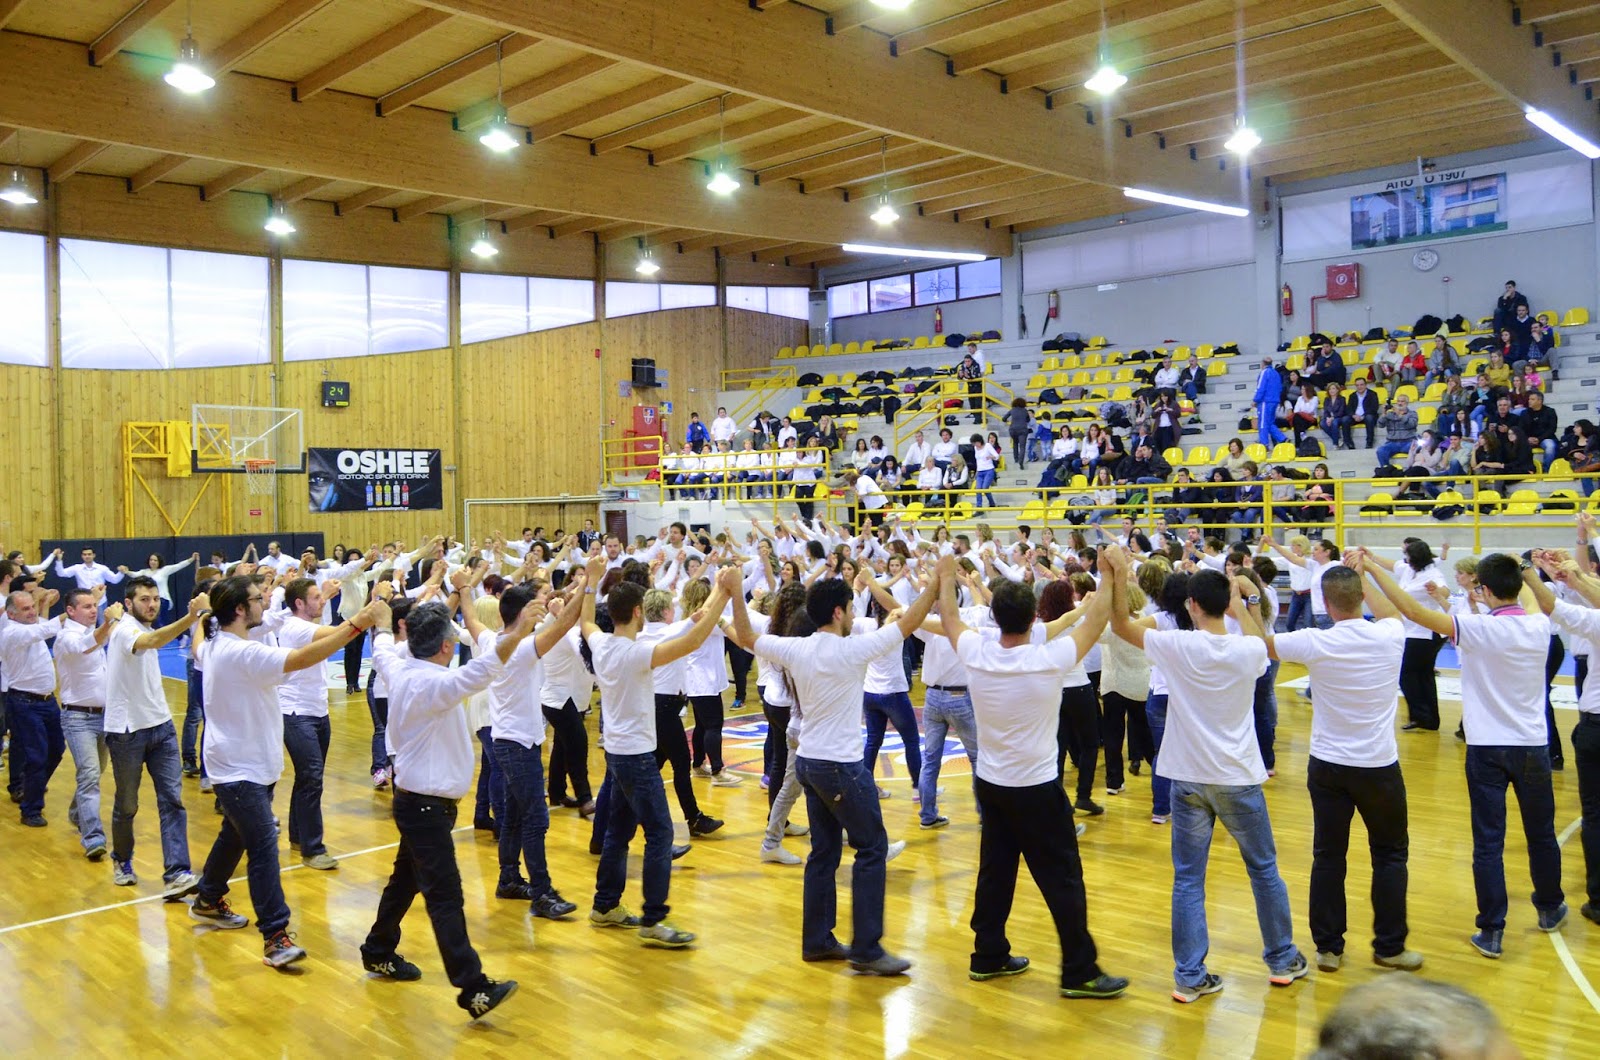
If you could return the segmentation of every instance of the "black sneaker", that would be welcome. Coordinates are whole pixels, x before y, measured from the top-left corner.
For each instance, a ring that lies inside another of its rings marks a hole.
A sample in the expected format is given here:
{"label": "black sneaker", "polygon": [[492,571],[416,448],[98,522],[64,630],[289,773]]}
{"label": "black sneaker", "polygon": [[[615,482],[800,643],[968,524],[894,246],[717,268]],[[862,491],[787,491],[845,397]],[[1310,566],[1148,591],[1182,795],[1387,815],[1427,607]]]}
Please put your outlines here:
{"label": "black sneaker", "polygon": [[1096,803],[1091,798],[1081,798],[1076,800],[1074,804],[1075,810],[1086,813],[1091,816],[1099,816],[1105,813],[1104,807]]}
{"label": "black sneaker", "polygon": [[521,879],[512,883],[502,883],[497,886],[494,896],[499,899],[531,901],[536,897],[531,884]]}
{"label": "black sneaker", "polygon": [[21,816],[21,823],[27,827],[38,828],[46,827],[47,823],[46,819],[40,814],[33,814]]}
{"label": "black sneaker", "polygon": [[380,978],[406,982],[419,980],[422,976],[420,968],[404,959],[401,955],[396,953],[380,958],[372,958],[363,956],[362,963],[367,972]]}
{"label": "black sneaker", "polygon": [[702,813],[689,827],[690,834],[697,837],[710,835],[723,827],[724,821],[714,818]]}
{"label": "black sneaker", "polygon": [[670,860],[675,861],[680,859],[689,853],[692,848],[689,844],[671,846]]}
{"label": "black sneaker", "polygon": [[1087,982],[1071,985],[1063,985],[1060,990],[1060,996],[1071,999],[1112,999],[1122,995],[1129,985],[1129,978],[1103,974]]}
{"label": "black sneaker", "polygon": [[1584,903],[1580,909],[1580,914],[1585,918],[1596,923],[1600,923],[1600,906],[1593,903]]}
{"label": "black sneaker", "polygon": [[197,765],[189,764],[185,764],[182,769],[183,776],[189,778],[196,778],[200,776],[200,770]]}
{"label": "black sneaker", "polygon": [[576,905],[563,899],[558,892],[553,890],[533,899],[530,905],[530,913],[534,916],[554,920],[563,919],[576,911]]}
{"label": "black sneaker", "polygon": [[497,981],[486,977],[478,986],[461,992],[457,999],[458,1006],[465,1010],[475,1019],[481,1018],[499,1005],[514,993],[519,986],[515,980]]}
{"label": "black sneaker", "polygon": [[1010,956],[999,968],[987,971],[969,970],[969,979],[973,981],[984,981],[996,978],[1021,974],[1027,970],[1030,964],[1029,959],[1022,956]]}

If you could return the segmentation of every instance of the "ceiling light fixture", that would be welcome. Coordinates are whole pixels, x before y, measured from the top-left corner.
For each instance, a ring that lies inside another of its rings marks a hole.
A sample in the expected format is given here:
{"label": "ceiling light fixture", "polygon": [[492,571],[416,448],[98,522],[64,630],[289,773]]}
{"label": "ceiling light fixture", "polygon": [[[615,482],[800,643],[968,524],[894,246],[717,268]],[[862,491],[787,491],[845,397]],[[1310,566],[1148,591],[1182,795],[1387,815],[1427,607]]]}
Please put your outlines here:
{"label": "ceiling light fixture", "polygon": [[497,90],[496,101],[486,127],[479,137],[479,142],[497,153],[505,153],[518,147],[523,141],[512,132],[509,122],[508,113],[503,103],[503,40],[496,42],[497,55],[496,60]]}
{"label": "ceiling light fixture", "polygon": [[201,66],[198,46],[192,34],[192,0],[190,0],[186,12],[186,36],[180,43],[178,57],[163,79],[167,84],[187,94],[197,94],[211,89],[216,81]]}
{"label": "ceiling light fixture", "polygon": [[1242,114],[1236,121],[1236,130],[1233,134],[1224,144],[1225,149],[1236,154],[1243,156],[1248,154],[1262,143],[1262,137],[1246,124],[1245,118]]}
{"label": "ceiling light fixture", "polygon": [[873,3],[877,6],[884,9],[894,11],[903,11],[910,7],[913,0],[873,0]]}
{"label": "ceiling light fixture", "polygon": [[13,167],[10,180],[4,188],[0,190],[0,200],[15,205],[33,205],[38,201],[20,172],[20,167]]}
{"label": "ceiling light fixture", "polygon": [[725,127],[725,111],[727,95],[723,94],[719,99],[719,134],[718,153],[713,169],[713,174],[706,185],[707,190],[719,195],[726,196],[742,187],[740,181],[733,176],[723,150]]}
{"label": "ceiling light fixture", "polygon": [[1548,113],[1532,107],[1526,107],[1525,116],[1528,121],[1549,135],[1590,159],[1600,158],[1600,148],[1584,137],[1570,129]]}
{"label": "ceiling light fixture", "polygon": [[268,218],[263,227],[268,232],[277,236],[286,236],[294,233],[298,230],[287,217],[283,202],[273,202]]}
{"label": "ceiling light fixture", "polygon": [[893,207],[890,200],[887,176],[887,162],[886,158],[887,144],[887,137],[883,137],[880,141],[880,156],[882,168],[882,184],[877,209],[870,215],[871,219],[880,225],[891,225],[899,219],[899,214]]}
{"label": "ceiling light fixture", "polygon": [[654,260],[649,249],[641,238],[638,242],[639,250],[639,256],[636,266],[636,271],[640,276],[651,277],[655,275],[660,271],[660,267]]}
{"label": "ceiling light fixture", "polygon": [[487,222],[485,221],[480,230],[480,234],[470,247],[470,251],[474,256],[485,260],[495,257],[499,252],[497,247],[489,238]]}
{"label": "ceiling light fixture", "polygon": [[1107,62],[1103,62],[1093,75],[1084,83],[1084,87],[1091,91],[1103,96],[1108,96],[1127,83],[1128,78],[1117,70],[1114,66]]}
{"label": "ceiling light fixture", "polygon": [[1249,216],[1249,210],[1243,207],[1233,206],[1188,198],[1140,188],[1124,187],[1123,192],[1127,197],[1145,201],[1241,218]]}
{"label": "ceiling light fixture", "polygon": [[897,247],[867,244],[845,243],[840,246],[844,251],[854,253],[887,255],[904,257],[966,261],[987,261],[987,255],[967,252],[927,250],[915,248]]}

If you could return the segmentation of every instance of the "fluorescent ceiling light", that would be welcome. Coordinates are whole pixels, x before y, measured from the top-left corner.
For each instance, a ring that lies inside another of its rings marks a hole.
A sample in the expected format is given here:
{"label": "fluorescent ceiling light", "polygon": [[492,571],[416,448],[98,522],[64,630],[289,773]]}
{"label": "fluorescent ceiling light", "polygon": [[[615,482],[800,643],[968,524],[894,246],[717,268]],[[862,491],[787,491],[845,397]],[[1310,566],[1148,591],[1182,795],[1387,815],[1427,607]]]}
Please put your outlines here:
{"label": "fluorescent ceiling light", "polygon": [[36,204],[38,200],[32,193],[20,173],[20,168],[13,168],[10,181],[0,192],[0,200],[15,205],[29,205]]}
{"label": "fluorescent ceiling light", "polygon": [[1245,155],[1262,143],[1260,135],[1247,125],[1241,124],[1235,132],[1224,144],[1225,149],[1240,155]]}
{"label": "fluorescent ceiling light", "polygon": [[1119,73],[1110,63],[1102,65],[1089,80],[1084,83],[1084,87],[1101,95],[1109,95],[1128,82],[1128,77]]}
{"label": "fluorescent ceiling light", "polygon": [[198,45],[190,34],[180,44],[178,58],[163,78],[167,84],[187,94],[197,94],[214,87],[215,81],[200,65]]}
{"label": "fluorescent ceiling light", "polygon": [[1549,135],[1590,159],[1600,158],[1600,148],[1547,113],[1529,106],[1524,113],[1527,120]]}
{"label": "fluorescent ceiling light", "polygon": [[521,145],[522,141],[511,129],[503,106],[499,113],[493,117],[478,139],[481,144],[498,153],[504,153],[512,150]]}
{"label": "fluorescent ceiling light", "polygon": [[880,199],[878,208],[870,215],[871,219],[881,225],[891,224],[899,219],[899,215],[892,206],[887,195],[882,195]]}
{"label": "fluorescent ceiling light", "polygon": [[914,0],[873,0],[873,3],[877,6],[884,9],[897,11],[907,9]]}
{"label": "fluorescent ceiling light", "polygon": [[656,274],[660,271],[660,266],[647,254],[641,256],[636,266],[636,271],[639,275],[646,276],[652,276]]}
{"label": "fluorescent ceiling light", "polygon": [[869,254],[876,254],[905,257],[965,261],[987,261],[987,255],[967,252],[927,250],[915,248],[895,247],[865,244],[847,243],[841,245],[846,252]]}
{"label": "fluorescent ceiling light", "polygon": [[1140,188],[1124,187],[1123,191],[1126,197],[1152,202],[1236,217],[1248,217],[1250,211],[1246,208],[1197,200]]}
{"label": "fluorescent ceiling light", "polygon": [[707,190],[720,195],[728,195],[740,188],[742,184],[730,173],[725,159],[719,157],[715,165],[714,174],[706,185]]}

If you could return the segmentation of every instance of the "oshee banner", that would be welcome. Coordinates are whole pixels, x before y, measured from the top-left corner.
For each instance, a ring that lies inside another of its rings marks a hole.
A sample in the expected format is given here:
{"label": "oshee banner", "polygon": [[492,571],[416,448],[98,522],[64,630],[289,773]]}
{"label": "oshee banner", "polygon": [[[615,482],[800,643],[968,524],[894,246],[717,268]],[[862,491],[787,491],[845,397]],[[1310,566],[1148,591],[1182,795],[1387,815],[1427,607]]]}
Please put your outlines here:
{"label": "oshee banner", "polygon": [[438,510],[442,508],[441,454],[439,450],[388,449],[310,448],[308,457],[309,503],[311,511],[371,511]]}

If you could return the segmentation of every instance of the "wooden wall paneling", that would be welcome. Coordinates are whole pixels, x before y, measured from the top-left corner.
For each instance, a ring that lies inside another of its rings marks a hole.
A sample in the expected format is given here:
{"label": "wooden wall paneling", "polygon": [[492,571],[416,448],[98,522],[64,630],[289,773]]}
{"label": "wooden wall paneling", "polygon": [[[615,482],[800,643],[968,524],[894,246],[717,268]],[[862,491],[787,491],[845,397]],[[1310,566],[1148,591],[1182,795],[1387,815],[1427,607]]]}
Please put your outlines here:
{"label": "wooden wall paneling", "polygon": [[9,455],[7,471],[8,486],[4,502],[0,504],[0,540],[6,550],[19,549],[28,554],[29,562],[39,562],[33,552],[39,540],[52,536],[56,518],[54,470],[55,417],[50,368],[4,364],[0,369],[0,448]]}
{"label": "wooden wall paneling", "polygon": [[812,267],[753,262],[747,257],[725,259],[725,282],[730,285],[773,286],[812,286],[816,280]]}
{"label": "wooden wall paneling", "polygon": [[[657,247],[653,256],[660,269],[654,278],[656,282],[711,284],[717,283],[717,267],[715,253],[709,249],[679,254],[674,247]],[[607,245],[605,273],[608,280],[617,281],[639,282],[641,278],[636,271],[638,256],[637,245],[629,240]]]}
{"label": "wooden wall paneling", "polygon": [[745,369],[769,366],[778,349],[787,346],[795,346],[808,341],[809,326],[807,321],[735,308],[725,309],[725,326],[727,330],[727,369]]}
{"label": "wooden wall paneling", "polygon": [[[722,364],[721,307],[697,307],[615,318],[605,321],[605,384],[609,413],[618,423],[618,433],[631,424],[633,405],[673,403],[674,411],[667,419],[668,435],[675,445],[681,443],[691,411],[697,411],[706,422],[714,414]],[[634,357],[654,357],[658,372],[666,371],[668,386],[620,398],[616,382],[631,378],[631,362]]]}

